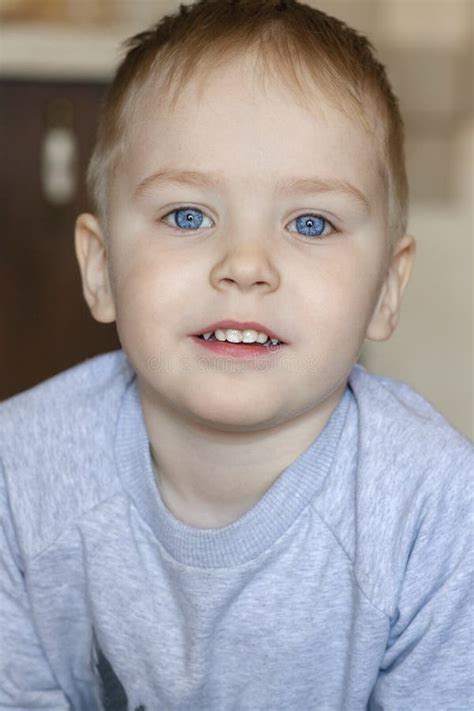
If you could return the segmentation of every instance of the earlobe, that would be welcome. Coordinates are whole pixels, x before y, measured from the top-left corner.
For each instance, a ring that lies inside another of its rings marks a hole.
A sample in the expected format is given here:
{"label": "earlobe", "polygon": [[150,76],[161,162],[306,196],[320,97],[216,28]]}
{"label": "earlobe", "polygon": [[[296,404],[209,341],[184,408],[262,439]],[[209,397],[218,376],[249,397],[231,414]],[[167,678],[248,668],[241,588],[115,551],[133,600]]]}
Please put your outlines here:
{"label": "earlobe", "polygon": [[108,270],[107,253],[105,239],[97,219],[93,214],[83,213],[77,217],[75,228],[75,250],[81,274],[83,294],[93,317],[99,322],[108,323],[115,321],[115,309]]}
{"label": "earlobe", "polygon": [[413,267],[416,250],[416,240],[410,235],[406,234],[394,245],[388,269],[380,293],[379,298],[368,326],[366,333],[366,338],[375,341],[383,341],[390,338],[398,323],[400,312],[402,296],[408,282]]}

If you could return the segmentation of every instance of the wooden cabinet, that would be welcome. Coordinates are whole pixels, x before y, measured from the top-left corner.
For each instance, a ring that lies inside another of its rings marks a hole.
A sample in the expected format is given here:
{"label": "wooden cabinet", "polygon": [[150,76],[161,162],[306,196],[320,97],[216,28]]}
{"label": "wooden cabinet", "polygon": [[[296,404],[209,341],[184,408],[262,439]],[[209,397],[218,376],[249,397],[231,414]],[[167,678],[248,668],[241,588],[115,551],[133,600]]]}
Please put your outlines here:
{"label": "wooden cabinet", "polygon": [[78,213],[91,210],[85,191],[85,172],[94,142],[99,104],[105,88],[105,83],[84,82],[36,81],[1,79],[0,84],[0,144],[2,160],[0,175],[0,400],[7,398],[89,357],[120,347],[115,324],[101,324],[94,321],[83,298],[79,272],[74,249],[74,224]]}

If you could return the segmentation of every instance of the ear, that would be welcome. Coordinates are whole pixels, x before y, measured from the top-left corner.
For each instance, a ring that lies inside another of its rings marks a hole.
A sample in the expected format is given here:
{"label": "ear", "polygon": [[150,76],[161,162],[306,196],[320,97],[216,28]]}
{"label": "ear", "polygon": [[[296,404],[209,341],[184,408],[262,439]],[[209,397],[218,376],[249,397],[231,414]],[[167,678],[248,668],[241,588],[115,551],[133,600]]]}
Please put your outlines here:
{"label": "ear", "polygon": [[416,252],[416,240],[410,235],[404,235],[395,244],[392,249],[389,265],[382,285],[378,301],[366,331],[366,338],[375,341],[381,341],[389,339],[396,327],[399,319],[401,302],[401,298],[409,279],[412,269]]}
{"label": "ear", "polygon": [[77,218],[75,228],[75,250],[81,273],[83,292],[84,297],[94,318],[99,322],[108,323],[115,321],[116,316],[108,269],[106,242],[97,219],[92,214],[84,213]]}

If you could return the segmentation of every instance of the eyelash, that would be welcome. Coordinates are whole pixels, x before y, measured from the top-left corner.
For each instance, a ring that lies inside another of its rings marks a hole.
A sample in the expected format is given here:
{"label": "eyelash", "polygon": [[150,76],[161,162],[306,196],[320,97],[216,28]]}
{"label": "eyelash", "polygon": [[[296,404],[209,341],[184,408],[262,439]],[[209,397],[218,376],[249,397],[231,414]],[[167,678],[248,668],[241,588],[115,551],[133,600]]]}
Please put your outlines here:
{"label": "eyelash", "polygon": [[[338,233],[338,231],[328,219],[318,213],[303,213],[293,219],[291,222],[293,222],[301,217],[314,217],[323,220],[328,225],[329,225],[332,231],[329,235],[303,235],[297,232],[291,232],[291,234],[296,234],[303,238],[313,241],[319,240],[329,236],[333,233]],[[201,209],[192,206],[184,205],[178,207],[167,213],[159,220],[162,221],[167,217],[181,211],[192,210],[201,213],[207,217]],[[176,227],[165,222],[171,228],[178,232],[189,232],[193,233],[202,228],[187,229],[176,226]]]}

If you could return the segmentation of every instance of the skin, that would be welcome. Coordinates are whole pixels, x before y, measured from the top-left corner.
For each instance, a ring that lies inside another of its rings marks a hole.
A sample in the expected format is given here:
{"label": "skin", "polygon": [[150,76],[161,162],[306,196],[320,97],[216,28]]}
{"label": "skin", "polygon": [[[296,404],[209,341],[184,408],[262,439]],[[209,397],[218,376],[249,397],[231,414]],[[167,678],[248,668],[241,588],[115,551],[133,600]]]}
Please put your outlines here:
{"label": "skin", "polygon": [[[148,97],[139,112],[124,161],[111,188],[107,238],[94,214],[81,214],[76,221],[75,242],[85,297],[94,318],[101,322],[116,321],[121,344],[135,370],[143,412],[164,503],[180,521],[202,529],[227,525],[252,507],[281,474],[319,435],[341,398],[365,338],[377,341],[389,339],[398,322],[401,298],[411,272],[415,251],[415,239],[406,234],[391,247],[388,233],[386,198],[377,166],[373,137],[315,93],[311,108],[298,105],[285,87],[273,79],[265,94],[251,82],[247,56],[218,67],[201,87],[192,82],[182,93],[173,112],[159,96]],[[227,318],[259,321],[288,343],[264,370],[255,363],[215,359],[189,337],[212,322]],[[133,193],[142,179],[165,167],[225,173],[225,185],[219,190],[181,185],[156,186],[138,198]],[[367,197],[370,207],[367,212],[346,194],[326,193],[273,195],[276,180],[296,176],[347,180]],[[297,216],[318,213],[332,222],[337,232],[327,224],[325,238],[305,236],[295,223]],[[178,230],[170,211],[188,205],[200,210],[204,220],[199,230]]]}

